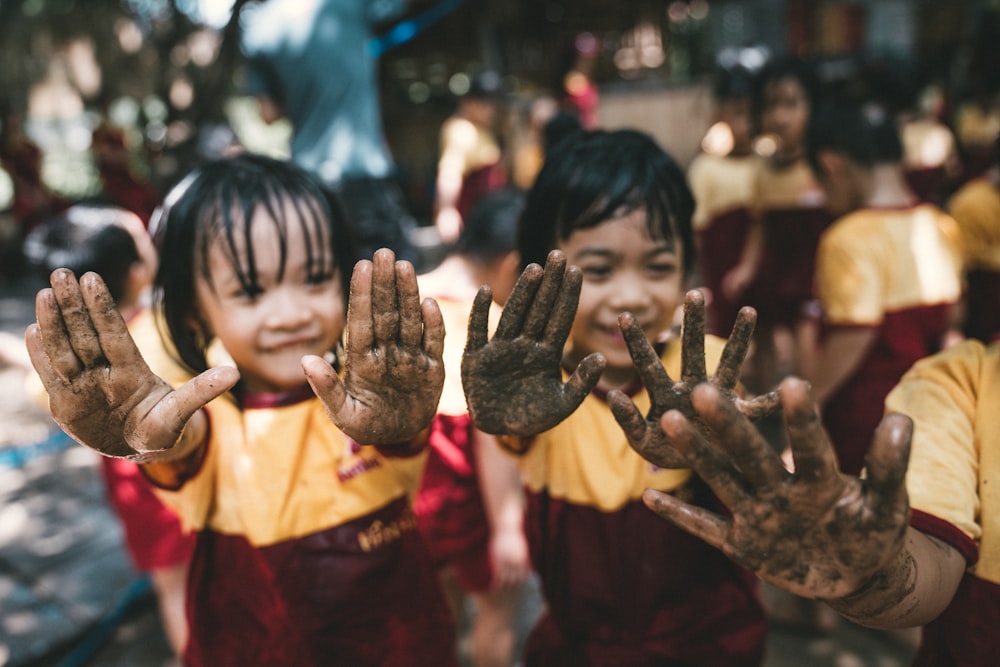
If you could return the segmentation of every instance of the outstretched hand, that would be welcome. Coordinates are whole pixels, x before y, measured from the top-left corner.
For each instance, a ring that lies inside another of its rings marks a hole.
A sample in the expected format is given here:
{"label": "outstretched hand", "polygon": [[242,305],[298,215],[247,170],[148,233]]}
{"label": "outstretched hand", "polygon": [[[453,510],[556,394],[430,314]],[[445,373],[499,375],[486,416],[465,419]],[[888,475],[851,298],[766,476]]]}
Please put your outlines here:
{"label": "outstretched hand", "polygon": [[497,435],[533,436],[555,426],[575,410],[596,384],[604,367],[604,358],[596,352],[584,358],[567,382],[563,382],[561,361],[564,347],[574,319],[583,277],[577,267],[566,267],[566,257],[555,249],[548,256],[545,269],[533,263],[524,269],[505,306],[493,338],[489,340],[487,329],[491,295],[489,288],[484,286],[477,295],[471,311],[467,343],[462,362],[462,382],[472,420],[483,431]]}
{"label": "outstretched hand", "polygon": [[228,367],[210,369],[175,390],[151,371],[133,342],[126,325],[102,279],[95,273],[84,274],[78,281],[68,269],[58,269],[51,274],[51,288],[41,289],[36,298],[36,322],[26,330],[26,343],[30,358],[49,396],[50,409],[57,424],[75,440],[106,455],[146,462],[171,459],[171,450],[191,416],[203,406],[232,387],[239,378],[238,370]]}
{"label": "outstretched hand", "polygon": [[633,449],[647,460],[662,468],[688,467],[686,461],[660,427],[660,417],[670,410],[679,410],[690,419],[696,417],[689,396],[698,384],[709,381],[727,398],[734,401],[742,413],[754,420],[775,414],[780,410],[778,391],[745,400],[738,396],[736,390],[742,366],[749,348],[756,320],[756,312],[748,307],[741,309],[713,377],[707,378],[705,355],[705,303],[702,293],[692,289],[685,296],[682,335],[681,379],[675,382],[666,372],[657,353],[632,315],[626,312],[619,317],[619,323],[638,374],[650,397],[651,404],[645,418],[627,394],[619,390],[609,392],[608,401],[612,411]]}
{"label": "outstretched hand", "polygon": [[781,400],[789,439],[795,460],[795,473],[788,473],[774,449],[718,388],[705,383],[694,390],[691,401],[700,424],[673,410],[662,416],[662,428],[684,454],[688,462],[732,513],[726,518],[650,489],[643,494],[644,503],[658,514],[723,551],[730,558],[775,585],[803,597],[831,599],[854,593],[877,573],[892,563],[903,546],[910,511],[904,483],[913,423],[905,415],[888,414],[877,429],[867,460],[866,480],[840,473],[828,438],[821,425],[805,381],[789,379],[782,383]]}
{"label": "outstretched hand", "polygon": [[437,303],[429,298],[421,302],[414,269],[410,262],[396,261],[392,250],[379,249],[371,261],[363,260],[357,263],[352,274],[348,309],[345,372],[343,381],[328,363],[318,356],[307,356],[302,361],[307,379],[332,420],[342,431],[357,442],[367,444],[392,444],[408,441],[430,424],[436,411],[444,380],[443,352],[444,322]]}

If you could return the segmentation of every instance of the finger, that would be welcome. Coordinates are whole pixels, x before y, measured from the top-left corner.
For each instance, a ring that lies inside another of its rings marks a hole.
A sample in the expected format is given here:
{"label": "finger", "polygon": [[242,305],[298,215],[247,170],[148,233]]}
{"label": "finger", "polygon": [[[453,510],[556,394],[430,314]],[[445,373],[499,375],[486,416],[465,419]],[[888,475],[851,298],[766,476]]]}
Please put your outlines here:
{"label": "finger", "polygon": [[659,356],[632,314],[626,312],[619,316],[618,321],[629,352],[637,372],[651,399],[652,405],[651,413],[658,416],[674,405],[670,400],[673,396],[673,381],[665,369]]}
{"label": "finger", "polygon": [[482,285],[476,295],[470,313],[465,351],[467,353],[474,352],[485,346],[488,340],[488,329],[489,315],[492,302],[492,293],[488,285]]}
{"label": "finger", "polygon": [[737,398],[736,402],[739,409],[749,420],[756,421],[777,414],[781,411],[781,393],[779,389],[748,399]]}
{"label": "finger", "polygon": [[566,271],[555,303],[547,320],[544,336],[545,343],[554,348],[562,349],[571,331],[577,308],[582,285],[582,274],[577,266],[570,266]]}
{"label": "finger", "polygon": [[166,401],[171,412],[176,415],[177,420],[175,430],[179,432],[195,412],[231,389],[238,382],[240,375],[236,368],[228,366],[220,366],[205,371],[182,385],[168,395]]}
{"label": "finger", "polygon": [[682,332],[682,363],[681,380],[691,387],[707,379],[704,344],[705,340],[705,306],[704,297],[699,290],[689,290],[685,296]]}
{"label": "finger", "polygon": [[599,353],[592,353],[583,359],[577,367],[564,387],[566,396],[573,405],[578,406],[593,389],[599,380],[605,365],[605,358]]}
{"label": "finger", "polygon": [[31,362],[47,391],[52,394],[53,389],[62,385],[61,376],[51,364],[42,344],[41,335],[37,324],[30,324],[25,331],[25,344]]}
{"label": "finger", "polygon": [[733,508],[746,501],[750,495],[744,475],[736,466],[723,449],[712,446],[679,410],[670,410],[660,418],[660,425],[664,433],[687,463],[704,481],[724,505]]}
{"label": "finger", "polygon": [[837,474],[837,459],[810,395],[808,383],[798,378],[788,378],[781,383],[782,404],[788,440],[793,454],[796,476],[803,479],[823,479]]}
{"label": "finger", "polygon": [[500,339],[512,339],[519,335],[522,330],[526,315],[533,301],[543,276],[543,269],[537,264],[533,263],[524,268],[504,306],[494,337]]}
{"label": "finger", "polygon": [[444,342],[446,331],[443,317],[438,302],[428,296],[421,304],[421,312],[423,323],[422,346],[424,352],[434,360],[441,360],[443,356]]}
{"label": "finger", "polygon": [[[66,328],[69,342],[76,356],[85,369],[105,363],[105,357],[100,345],[98,336],[83,298],[80,285],[72,272],[66,269],[58,269],[51,274],[52,289]],[[95,275],[96,279],[103,285],[103,281]]]}
{"label": "finger", "polygon": [[399,342],[406,350],[415,351],[421,349],[424,333],[423,313],[416,276],[413,266],[407,261],[397,261],[395,265],[395,278],[399,304]]}
{"label": "finger", "polygon": [[397,341],[399,333],[400,313],[399,296],[397,286],[395,263],[395,257],[391,250],[383,248],[376,251],[373,257],[372,290],[372,297],[371,301],[374,344]]}
{"label": "finger", "polygon": [[521,335],[530,339],[537,339],[547,328],[548,323],[553,320],[553,306],[563,297],[563,285],[566,272],[566,258],[560,251],[554,250],[549,253],[546,261],[540,286],[528,311]]}
{"label": "finger", "polygon": [[751,343],[756,321],[756,311],[749,307],[744,307],[739,312],[730,335],[726,343],[713,379],[714,384],[725,390],[734,390],[741,376],[741,370]]}
{"label": "finger", "polygon": [[670,521],[687,532],[701,539],[715,548],[722,550],[724,546],[729,530],[729,522],[721,517],[711,512],[688,504],[669,494],[651,489],[646,489],[643,494],[642,498],[645,505],[660,516]]}
{"label": "finger", "polygon": [[[610,391],[607,396],[607,401],[616,420],[626,437],[629,443],[634,449],[644,442],[647,429],[647,424],[645,418],[628,395],[618,389]],[[643,452],[637,449],[638,454],[643,455]]]}
{"label": "finger", "polygon": [[320,399],[335,425],[340,425],[341,421],[339,417],[347,398],[347,391],[341,379],[331,365],[322,358],[314,355],[307,355],[302,358],[301,364],[307,380],[318,398]]}
{"label": "finger", "polygon": [[88,273],[81,277],[80,284],[82,295],[98,338],[100,347],[107,362],[113,366],[123,367],[138,363],[145,364],[122,315],[102,280],[95,273]]}
{"label": "finger", "polygon": [[41,347],[51,366],[58,375],[64,379],[72,378],[82,370],[82,365],[71,345],[61,313],[51,288],[47,288],[40,291],[36,296],[36,318]]}
{"label": "finger", "polygon": [[726,398],[715,386],[709,383],[702,383],[691,393],[692,404],[699,416],[712,430],[713,438],[728,454],[732,461],[753,488],[760,489],[774,488],[786,478],[787,473],[777,452],[763,437],[754,425],[742,415],[734,403]]}
{"label": "finger", "polygon": [[373,265],[371,261],[361,260],[355,265],[351,278],[347,319],[346,351],[349,356],[353,354],[363,354],[370,350],[374,343],[374,334],[372,320],[372,281]]}
{"label": "finger", "polygon": [[906,501],[905,478],[908,462],[913,431],[913,421],[908,417],[898,413],[890,413],[883,418],[877,428],[866,459],[866,479],[871,493],[878,499],[877,506],[891,508],[905,507]]}

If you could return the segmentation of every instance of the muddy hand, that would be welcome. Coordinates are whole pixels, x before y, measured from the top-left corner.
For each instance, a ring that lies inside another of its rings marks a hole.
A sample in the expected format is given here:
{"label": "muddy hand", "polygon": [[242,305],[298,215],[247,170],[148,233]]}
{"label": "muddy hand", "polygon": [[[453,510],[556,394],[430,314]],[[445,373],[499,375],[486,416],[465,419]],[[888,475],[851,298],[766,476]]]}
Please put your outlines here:
{"label": "muddy hand", "polygon": [[477,295],[470,318],[468,338],[462,364],[462,379],[471,417],[478,428],[488,433],[499,435],[531,436],[553,427],[574,411],[597,383],[604,366],[604,357],[595,353],[584,358],[567,382],[563,383],[561,363],[564,345],[570,332],[578,301],[583,277],[578,268],[566,266],[565,256],[559,250],[549,253],[544,270],[535,263],[525,268],[505,306],[493,338],[488,340],[487,325],[491,296],[490,290],[484,286]]}
{"label": "muddy hand", "polygon": [[437,408],[444,382],[443,350],[444,324],[439,308],[433,299],[420,300],[414,269],[409,262],[396,261],[392,250],[379,249],[370,261],[359,261],[353,272],[350,287],[344,379],[340,379],[335,370],[319,356],[308,356],[303,359],[303,366],[308,380],[334,423],[357,442],[367,444],[392,444],[406,441],[430,424]]}
{"label": "muddy hand", "polygon": [[[703,384],[693,392],[692,402],[700,424],[673,410],[663,415],[662,428],[732,514],[727,518],[685,503],[672,496],[647,489],[643,501],[657,513],[724,552],[728,557],[772,584],[804,597],[832,599],[851,594],[894,559],[902,547],[908,520],[908,503],[904,482],[913,423],[899,414],[888,415],[877,428],[867,460],[868,477],[864,480],[840,473],[828,438],[819,421],[805,381],[789,379],[782,383],[782,406],[797,471],[793,474],[786,471],[774,449],[715,385]],[[712,429],[711,443],[704,429]]]}
{"label": "muddy hand", "polygon": [[192,414],[235,384],[239,376],[235,368],[218,368],[207,371],[175,390],[151,371],[133,342],[126,325],[103,281],[94,273],[84,274],[78,282],[70,270],[58,269],[51,275],[51,288],[41,290],[36,297],[36,322],[26,330],[26,343],[31,360],[49,396],[50,409],[58,425],[77,441],[106,455],[144,462],[169,459],[169,449],[174,445]]}
{"label": "muddy hand", "polygon": [[616,390],[609,392],[608,401],[615,417],[635,451],[659,467],[668,468],[687,467],[684,459],[660,428],[660,417],[669,410],[678,410],[690,418],[695,418],[690,403],[690,393],[698,384],[709,381],[725,395],[735,401],[743,413],[754,419],[776,413],[780,408],[777,391],[747,400],[740,398],[736,391],[742,366],[751,341],[757,314],[751,307],[741,309],[713,377],[708,379],[705,358],[705,306],[703,294],[693,289],[685,296],[682,335],[682,367],[680,381],[675,381],[667,374],[657,353],[632,315],[626,312],[618,318],[630,353],[640,378],[648,392],[651,402],[649,412],[644,417],[626,393]]}

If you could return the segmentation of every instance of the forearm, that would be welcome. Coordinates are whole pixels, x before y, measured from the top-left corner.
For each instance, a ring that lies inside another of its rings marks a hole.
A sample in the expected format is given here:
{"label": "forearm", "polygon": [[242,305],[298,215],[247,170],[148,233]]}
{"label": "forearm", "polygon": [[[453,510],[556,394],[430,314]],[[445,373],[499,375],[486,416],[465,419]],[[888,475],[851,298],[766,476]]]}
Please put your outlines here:
{"label": "forearm", "polygon": [[847,619],[864,626],[883,629],[913,627],[923,625],[937,617],[950,603],[965,571],[966,564],[962,555],[949,545],[912,528],[908,528],[904,547],[890,566],[877,573],[856,592],[842,598],[827,601],[828,605]]}
{"label": "forearm", "polygon": [[835,331],[829,334],[823,342],[818,355],[815,371],[806,377],[812,385],[812,397],[821,406],[857,370],[875,340],[876,330],[869,326]]}
{"label": "forearm", "polygon": [[495,438],[475,429],[472,435],[475,454],[476,469],[485,510],[492,532],[510,529],[521,530],[523,517],[522,491],[519,473],[512,459],[501,451]]}

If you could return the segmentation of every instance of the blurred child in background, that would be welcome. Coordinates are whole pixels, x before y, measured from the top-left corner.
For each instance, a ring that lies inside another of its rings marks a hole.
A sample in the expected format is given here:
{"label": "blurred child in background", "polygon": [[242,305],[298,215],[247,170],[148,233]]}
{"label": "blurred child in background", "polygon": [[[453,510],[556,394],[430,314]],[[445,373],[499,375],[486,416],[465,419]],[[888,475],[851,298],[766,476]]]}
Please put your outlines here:
{"label": "blurred child in background", "polygon": [[503,667],[514,664],[518,610],[531,569],[523,526],[523,501],[519,474],[513,461],[501,452],[493,436],[472,427],[461,385],[461,362],[471,306],[480,286],[489,285],[501,305],[512,289],[520,268],[517,247],[518,222],[525,196],[515,189],[502,189],[484,195],[473,208],[450,255],[435,269],[418,277],[422,296],[435,298],[441,308],[447,330],[444,357],[446,371],[445,386],[429,439],[428,460],[414,506],[419,526],[437,564],[457,622],[462,624],[466,595],[473,601],[472,624],[468,639],[468,654],[472,665]]}
{"label": "blurred child in background", "polygon": [[699,248],[697,265],[700,282],[708,289],[708,331],[714,334],[728,334],[741,304],[728,298],[722,287],[723,276],[739,262],[750,222],[753,188],[760,159],[753,151],[754,128],[752,108],[753,90],[753,74],[740,66],[719,69],[713,91],[715,106],[715,120],[702,142],[702,150],[692,161],[687,170],[688,179],[696,204],[693,221]]}

